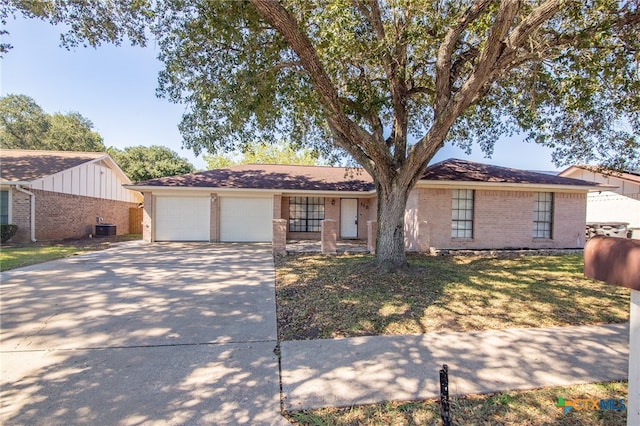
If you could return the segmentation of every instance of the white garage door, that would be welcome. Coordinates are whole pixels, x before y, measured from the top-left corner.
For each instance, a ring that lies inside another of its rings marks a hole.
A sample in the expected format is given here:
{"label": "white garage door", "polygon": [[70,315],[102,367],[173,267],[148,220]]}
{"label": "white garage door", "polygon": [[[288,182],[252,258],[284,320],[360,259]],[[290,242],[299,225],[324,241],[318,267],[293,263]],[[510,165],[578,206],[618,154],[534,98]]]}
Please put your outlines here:
{"label": "white garage door", "polygon": [[172,197],[156,196],[155,213],[155,241],[209,241],[210,237],[210,208],[211,202],[209,197]]}
{"label": "white garage door", "polygon": [[220,240],[224,242],[272,242],[273,198],[230,198],[220,197]]}

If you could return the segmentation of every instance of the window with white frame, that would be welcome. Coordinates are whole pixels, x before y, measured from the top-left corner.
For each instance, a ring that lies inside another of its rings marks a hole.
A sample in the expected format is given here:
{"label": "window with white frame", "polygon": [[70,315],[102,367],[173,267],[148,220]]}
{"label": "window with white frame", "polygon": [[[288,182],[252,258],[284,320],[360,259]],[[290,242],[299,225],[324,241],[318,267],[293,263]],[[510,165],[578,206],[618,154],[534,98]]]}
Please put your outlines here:
{"label": "window with white frame", "polygon": [[553,193],[549,192],[538,192],[534,194],[533,238],[543,238],[548,239],[552,238],[553,212]]}
{"label": "window with white frame", "polygon": [[9,190],[0,190],[0,224],[9,224]]}
{"label": "window with white frame", "polygon": [[452,214],[451,237],[454,238],[473,238],[473,222],[474,200],[474,190],[466,189],[454,189],[452,196]]}
{"label": "window with white frame", "polygon": [[324,218],[324,209],[325,201],[323,197],[291,197],[289,200],[289,232],[321,232],[321,222]]}

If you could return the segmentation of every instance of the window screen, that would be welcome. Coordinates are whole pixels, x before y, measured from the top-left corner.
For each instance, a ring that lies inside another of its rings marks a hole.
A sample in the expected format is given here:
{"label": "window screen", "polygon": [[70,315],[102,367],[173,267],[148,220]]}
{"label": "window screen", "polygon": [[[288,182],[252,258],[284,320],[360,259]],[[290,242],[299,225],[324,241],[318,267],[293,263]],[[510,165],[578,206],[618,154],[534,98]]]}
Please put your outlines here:
{"label": "window screen", "polygon": [[2,190],[0,193],[0,224],[9,224],[9,192],[6,190]]}
{"label": "window screen", "polygon": [[289,232],[321,232],[321,222],[324,218],[324,206],[325,202],[323,197],[291,197],[289,200]]}
{"label": "window screen", "polygon": [[474,199],[474,190],[462,189],[453,190],[452,207],[452,219],[451,238],[473,238],[473,221]]}
{"label": "window screen", "polygon": [[534,194],[533,238],[544,238],[548,239],[552,238],[553,206],[553,193],[549,192],[539,192]]}

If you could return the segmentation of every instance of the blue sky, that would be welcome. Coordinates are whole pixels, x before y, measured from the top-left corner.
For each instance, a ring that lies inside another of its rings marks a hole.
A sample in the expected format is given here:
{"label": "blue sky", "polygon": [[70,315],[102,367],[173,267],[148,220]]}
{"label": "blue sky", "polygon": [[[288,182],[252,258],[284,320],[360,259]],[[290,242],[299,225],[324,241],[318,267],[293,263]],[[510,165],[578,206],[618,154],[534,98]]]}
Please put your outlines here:
{"label": "blue sky", "polygon": [[[163,65],[156,59],[158,52],[153,43],[147,48],[105,45],[96,49],[80,47],[70,51],[60,47],[60,29],[44,22],[19,18],[7,22],[6,28],[10,34],[2,39],[15,47],[0,60],[0,94],[24,94],[30,96],[48,113],[76,111],[93,122],[95,130],[103,136],[105,145],[120,148],[137,145],[162,145],[170,148],[189,160],[197,169],[205,169],[205,163],[201,156],[197,158],[191,151],[182,149],[182,139],[177,127],[185,107],[156,97],[157,74]],[[558,169],[551,163],[551,151],[543,147],[522,142],[519,138],[497,140],[492,158],[486,158],[478,147],[468,156],[460,149],[447,145],[438,152],[433,162],[453,157],[510,167],[537,170],[551,170]]]}

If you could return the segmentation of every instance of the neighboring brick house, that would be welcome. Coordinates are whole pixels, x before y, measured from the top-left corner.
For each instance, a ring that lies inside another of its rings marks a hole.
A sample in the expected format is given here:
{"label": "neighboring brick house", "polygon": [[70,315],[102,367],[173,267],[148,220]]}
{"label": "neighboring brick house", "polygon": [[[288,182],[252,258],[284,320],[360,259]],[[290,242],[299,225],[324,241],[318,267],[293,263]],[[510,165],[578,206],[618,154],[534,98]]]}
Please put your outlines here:
{"label": "neighboring brick house", "polygon": [[[147,241],[275,241],[274,229],[286,233],[286,239],[319,239],[322,221],[330,218],[337,227],[337,238],[367,240],[376,221],[377,200],[373,179],[361,169],[281,165],[241,165],[222,169],[146,181],[126,186],[144,193],[144,221],[143,238]],[[427,251],[431,247],[442,249],[533,248],[575,248],[583,246],[587,192],[601,189],[597,184],[585,181],[452,159],[430,166],[410,194],[405,214],[406,246],[408,250]]]}
{"label": "neighboring brick house", "polygon": [[599,191],[589,193],[587,199],[587,223],[599,224],[626,223],[629,229],[633,231],[633,239],[640,239],[640,173],[631,172],[604,174],[587,166],[572,166],[558,174],[561,176],[582,179],[609,185],[609,188],[603,188]]}
{"label": "neighboring brick house", "polygon": [[11,241],[16,242],[26,242],[32,240],[53,240],[84,237],[94,233],[97,222],[115,224],[118,235],[129,233],[129,208],[138,207],[142,201],[142,194],[122,187],[131,182],[108,154],[104,153],[22,150],[10,150],[0,150],[0,223],[18,224],[18,231]]}

